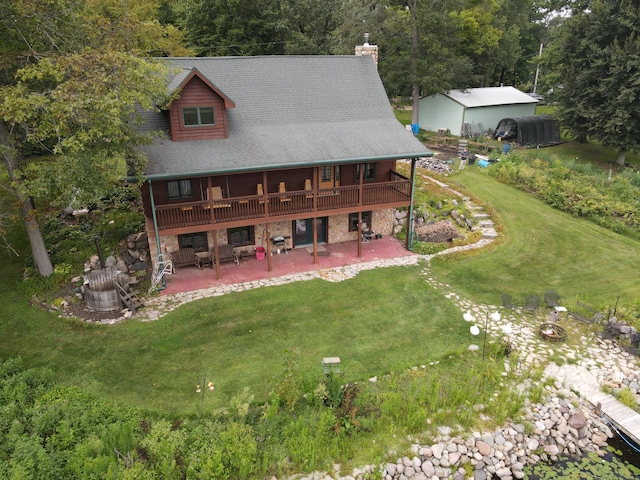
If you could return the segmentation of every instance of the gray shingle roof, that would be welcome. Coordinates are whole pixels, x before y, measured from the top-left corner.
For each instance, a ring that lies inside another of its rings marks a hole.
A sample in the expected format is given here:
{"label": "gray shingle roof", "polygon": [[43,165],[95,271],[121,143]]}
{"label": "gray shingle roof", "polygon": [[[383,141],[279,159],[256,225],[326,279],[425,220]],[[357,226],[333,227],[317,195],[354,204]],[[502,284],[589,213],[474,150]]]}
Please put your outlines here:
{"label": "gray shingle roof", "polygon": [[[169,81],[170,88],[176,88],[194,67],[236,104],[234,108],[226,110],[230,137],[223,139],[172,142],[169,137],[158,138],[152,145],[143,147],[149,158],[146,174],[149,178],[235,172],[257,169],[268,169],[320,164],[427,156],[432,153],[396,120],[373,61],[369,56],[270,56],[258,57],[170,58],[172,65],[181,69]],[[148,126],[169,128],[166,113],[147,113]]]}

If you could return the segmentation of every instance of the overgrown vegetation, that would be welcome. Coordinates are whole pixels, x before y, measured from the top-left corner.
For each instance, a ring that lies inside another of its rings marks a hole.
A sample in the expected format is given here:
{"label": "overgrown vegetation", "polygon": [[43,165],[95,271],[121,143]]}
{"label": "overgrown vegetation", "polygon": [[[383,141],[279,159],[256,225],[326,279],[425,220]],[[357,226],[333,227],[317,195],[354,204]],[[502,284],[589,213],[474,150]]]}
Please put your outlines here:
{"label": "overgrown vegetation", "polygon": [[[286,352],[283,371],[276,377],[275,388],[264,403],[254,403],[245,391],[232,399],[229,408],[215,409],[206,401],[204,414],[173,418],[135,408],[118,406],[76,388],[57,385],[51,379],[51,372],[44,369],[24,369],[21,360],[15,359],[0,364],[0,393],[4,413],[0,425],[0,478],[163,478],[167,479],[232,478],[261,478],[301,471],[328,470],[333,462],[384,458],[387,444],[397,444],[408,435],[425,439],[434,434],[436,425],[451,424],[465,429],[479,425],[477,412],[481,411],[500,422],[517,418],[524,404],[524,397],[500,387],[500,346],[491,344],[485,363],[479,363],[475,355],[463,350],[452,352],[427,367],[386,375],[374,383],[345,383],[341,375],[333,373],[310,380],[298,369],[294,351]],[[459,368],[460,362],[466,364],[463,375],[451,375],[452,371]]]}
{"label": "overgrown vegetation", "polygon": [[513,152],[489,168],[489,174],[500,181],[530,193],[557,209],[567,212],[577,217],[586,218],[615,232],[638,239],[640,235],[640,176],[635,170],[627,169],[615,174],[601,170],[590,163],[577,160],[565,160],[558,158],[548,160],[542,159],[534,153]]}
{"label": "overgrown vegetation", "polygon": [[114,187],[110,195],[101,199],[98,203],[89,206],[87,215],[74,217],[71,211],[65,212],[51,209],[42,224],[43,234],[46,238],[50,257],[55,266],[53,275],[46,277],[40,276],[34,267],[32,256],[26,258],[24,276],[18,284],[18,290],[28,298],[35,296],[44,301],[57,296],[73,277],[83,272],[83,265],[92,256],[97,254],[96,239],[105,257],[114,253],[122,241],[129,235],[144,231],[144,217],[141,207],[140,192],[137,186],[125,183]]}

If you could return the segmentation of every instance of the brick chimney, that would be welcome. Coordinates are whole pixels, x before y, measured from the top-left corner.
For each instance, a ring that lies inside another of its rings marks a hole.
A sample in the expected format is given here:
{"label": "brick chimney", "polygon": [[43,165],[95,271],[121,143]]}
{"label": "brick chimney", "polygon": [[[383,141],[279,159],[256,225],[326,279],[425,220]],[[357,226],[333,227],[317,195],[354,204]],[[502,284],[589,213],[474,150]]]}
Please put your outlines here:
{"label": "brick chimney", "polygon": [[364,33],[364,45],[359,45],[355,47],[355,56],[371,55],[375,64],[377,69],[378,63],[378,45],[369,45],[369,33]]}

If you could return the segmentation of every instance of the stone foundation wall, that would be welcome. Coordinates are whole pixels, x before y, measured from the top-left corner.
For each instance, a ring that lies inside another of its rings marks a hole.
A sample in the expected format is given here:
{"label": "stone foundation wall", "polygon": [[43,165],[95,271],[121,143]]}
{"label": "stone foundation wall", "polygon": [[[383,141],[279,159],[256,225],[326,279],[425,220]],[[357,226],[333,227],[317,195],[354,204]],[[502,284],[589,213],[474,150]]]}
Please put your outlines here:
{"label": "stone foundation wall", "polygon": [[[278,236],[293,237],[291,221],[280,221],[268,224],[269,230],[268,236],[265,224],[259,224],[254,226],[255,242],[254,246],[245,246],[241,248],[252,250],[257,246],[267,246],[271,237]],[[357,240],[357,231],[349,232],[349,214],[328,216],[328,243],[335,243]],[[375,232],[384,235],[394,235],[395,208],[372,211],[372,222],[371,229]],[[160,236],[160,249],[163,254],[174,252],[179,249],[178,235]],[[154,264],[157,258],[157,248],[154,229],[151,221],[147,218],[146,228],[149,239],[150,256]],[[219,245],[228,243],[226,228],[217,231],[217,240]],[[208,231],[207,236],[208,247],[213,249],[214,241],[214,231]],[[292,240],[287,238],[287,247],[292,248]]]}

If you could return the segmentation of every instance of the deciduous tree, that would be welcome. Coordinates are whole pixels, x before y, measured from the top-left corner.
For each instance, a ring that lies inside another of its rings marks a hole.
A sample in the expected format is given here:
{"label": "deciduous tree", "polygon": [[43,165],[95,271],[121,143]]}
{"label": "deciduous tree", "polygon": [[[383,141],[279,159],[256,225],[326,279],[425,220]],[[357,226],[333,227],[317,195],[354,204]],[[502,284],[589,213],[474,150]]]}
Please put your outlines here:
{"label": "deciduous tree", "polygon": [[9,188],[17,200],[26,226],[36,268],[40,274],[47,276],[54,272],[41,232],[34,198],[45,198],[57,206],[69,205],[73,200],[84,203],[104,194],[107,183],[117,177],[124,178],[125,159],[138,168],[144,164],[131,147],[142,140],[136,129],[136,105],[150,108],[165,95],[165,73],[158,63],[145,59],[151,47],[160,46],[163,52],[182,52],[177,29],[169,31],[152,17],[158,1],[146,0],[128,8],[126,3],[109,0],[65,1],[40,2],[36,0],[0,0],[0,63],[4,67],[0,89],[0,152],[8,172]]}

